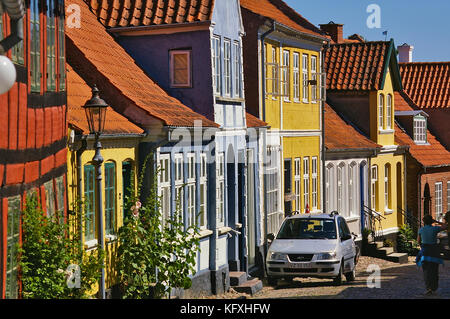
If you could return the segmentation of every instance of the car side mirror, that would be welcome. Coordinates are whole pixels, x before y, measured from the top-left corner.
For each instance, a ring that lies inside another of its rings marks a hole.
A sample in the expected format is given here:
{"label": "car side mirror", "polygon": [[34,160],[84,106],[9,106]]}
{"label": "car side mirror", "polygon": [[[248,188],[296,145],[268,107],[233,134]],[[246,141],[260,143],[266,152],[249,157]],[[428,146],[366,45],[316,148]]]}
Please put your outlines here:
{"label": "car side mirror", "polygon": [[269,233],[267,236],[267,238],[269,241],[273,241],[275,239],[275,235],[273,233]]}
{"label": "car side mirror", "polygon": [[341,237],[341,241],[345,241],[351,239],[351,235],[345,235]]}

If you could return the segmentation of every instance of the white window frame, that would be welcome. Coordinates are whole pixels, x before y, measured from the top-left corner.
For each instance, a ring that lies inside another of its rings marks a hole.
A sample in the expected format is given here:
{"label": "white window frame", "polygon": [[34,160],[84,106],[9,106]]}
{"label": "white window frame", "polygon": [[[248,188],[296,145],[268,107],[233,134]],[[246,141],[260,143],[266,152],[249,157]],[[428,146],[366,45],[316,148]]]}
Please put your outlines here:
{"label": "white window frame", "polygon": [[208,202],[208,190],[207,186],[208,174],[207,157],[206,153],[200,153],[200,176],[199,180],[200,184],[200,201],[199,205],[200,213],[199,220],[200,218],[200,229],[206,229],[207,227]]}
{"label": "white window frame", "polygon": [[[192,87],[192,77],[191,56],[192,52],[189,50],[172,50],[168,53],[170,53],[170,86],[174,88],[187,88]],[[176,55],[187,55],[187,67],[186,65],[188,75],[187,76],[187,82],[185,83],[176,83],[174,82],[175,78],[174,59]]]}
{"label": "white window frame", "polygon": [[295,211],[300,212],[301,210],[301,158],[295,158],[294,161],[294,182],[295,202]]}
{"label": "white window frame", "polygon": [[[317,83],[317,57],[313,55],[311,55],[311,80],[316,82]],[[311,103],[317,103],[317,84],[313,84],[311,86]]]}
{"label": "white window frame", "polygon": [[159,186],[158,188],[160,193],[161,201],[161,215],[163,226],[164,226],[167,220],[170,219],[171,211],[171,174],[170,176],[171,169],[170,154],[165,153],[159,155]]}
{"label": "white window frame", "polygon": [[331,189],[332,175],[334,165],[330,164],[326,166],[325,177],[325,203],[327,211],[330,212],[332,211],[332,206],[331,208],[332,202],[332,194],[330,194]]}
{"label": "white window frame", "polygon": [[345,216],[346,214],[344,210],[344,187],[343,189],[344,179],[345,165],[344,163],[340,163],[337,167],[336,186],[337,184],[337,209],[338,213]]}
{"label": "white window frame", "polygon": [[308,55],[303,53],[302,58],[302,102],[305,103],[309,103],[309,82],[308,84],[309,78],[309,65],[308,67],[309,62]]}
{"label": "white window frame", "polygon": [[298,52],[294,52],[293,55],[293,98],[294,102],[299,102],[300,100],[300,72],[300,56]]}
{"label": "white window frame", "polygon": [[179,209],[179,213],[181,216],[181,221],[184,221],[184,166],[183,155],[182,153],[178,153],[174,155],[174,159],[175,167],[174,166],[175,174],[175,183],[174,181],[175,187],[175,199],[176,203],[175,204],[177,209]]}
{"label": "white window frame", "polygon": [[282,55],[281,82],[281,95],[283,96],[284,100],[285,101],[289,101],[290,93],[290,88],[289,83],[290,85],[289,76],[290,52],[289,50],[288,50],[284,50],[282,51]]}
{"label": "white window frame", "polygon": [[348,170],[348,200],[349,206],[348,208],[350,217],[351,216],[356,216],[358,215],[357,210],[357,206],[356,204],[358,203],[357,192],[358,183],[357,164],[354,162],[352,162],[349,167]]}
{"label": "white window frame", "polygon": [[241,73],[242,75],[241,68],[241,47],[239,42],[234,40],[233,44],[234,58],[234,82],[233,80],[234,86],[234,95],[237,99],[238,98],[242,96],[242,90]]}
{"label": "white window frame", "polygon": [[414,117],[413,124],[413,133],[414,142],[417,143],[427,143],[427,126],[426,119],[422,117]]}
{"label": "white window frame", "polygon": [[224,40],[224,55],[223,59],[224,67],[224,95],[229,97],[230,95],[231,97],[232,89],[232,57],[231,40],[226,38]]}
{"label": "white window frame", "polygon": [[309,208],[311,211],[309,195],[310,187],[310,183],[309,179],[310,175],[310,166],[309,157],[303,157],[303,200],[305,212],[306,210],[307,204]]}
{"label": "white window frame", "polygon": [[225,220],[225,174],[224,169],[225,171],[224,153],[218,153],[216,160],[216,214],[218,221],[218,226],[224,226]]}
{"label": "white window frame", "polygon": [[392,129],[392,96],[391,94],[387,94],[386,99],[386,129]]}
{"label": "white window frame", "polygon": [[371,205],[373,210],[376,210],[377,208],[377,192],[378,172],[378,166],[376,165],[372,165],[371,170]]}
{"label": "white window frame", "polygon": [[447,211],[450,211],[450,181],[447,181]]}
{"label": "white window frame", "polygon": [[196,168],[195,153],[187,153],[187,181],[186,185],[187,191],[187,212],[188,220],[187,225],[188,227],[192,226],[197,225],[196,201]]}
{"label": "white window frame", "polygon": [[312,182],[311,180],[312,186],[311,192],[312,196],[312,210],[316,210],[318,206],[318,158],[316,157],[312,157],[311,160],[311,176]]}
{"label": "white window frame", "polygon": [[277,56],[277,51],[275,47],[272,47],[272,95],[274,99],[278,94],[279,96],[280,91],[279,74],[279,66]]}
{"label": "white window frame", "polygon": [[265,169],[266,199],[266,205],[268,224],[268,233],[277,233],[284,217],[284,213],[281,209],[280,210],[281,206],[280,202],[281,198],[280,171],[280,162],[281,152],[279,147],[267,147],[266,151],[267,157],[267,165]]}
{"label": "white window frame", "polygon": [[222,90],[221,71],[221,40],[219,36],[213,36],[212,39],[211,52],[212,50],[212,63],[213,69],[212,73],[213,77],[213,85],[215,94],[216,94],[220,95]]}
{"label": "white window frame", "polygon": [[391,168],[389,164],[386,164],[384,168],[385,168],[384,173],[384,196],[385,206],[385,210],[390,211],[391,211],[391,191],[390,187],[391,185],[390,181],[391,177]]}
{"label": "white window frame", "polygon": [[442,188],[443,184],[442,182],[439,182],[435,183],[435,214],[436,220],[441,221],[442,217],[443,217],[443,213],[442,208],[443,210],[442,199]]}
{"label": "white window frame", "polygon": [[384,102],[385,104],[384,98],[384,94],[379,94],[378,101],[378,124],[379,130],[383,130],[384,128]]}

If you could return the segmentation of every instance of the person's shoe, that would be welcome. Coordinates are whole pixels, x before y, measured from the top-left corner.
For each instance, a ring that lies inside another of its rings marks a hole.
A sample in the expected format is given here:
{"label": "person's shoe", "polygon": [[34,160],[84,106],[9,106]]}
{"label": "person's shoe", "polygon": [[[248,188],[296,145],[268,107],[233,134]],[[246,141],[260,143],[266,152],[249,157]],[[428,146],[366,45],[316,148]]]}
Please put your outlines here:
{"label": "person's shoe", "polygon": [[433,291],[430,289],[428,289],[425,294],[426,296],[430,296],[433,295]]}

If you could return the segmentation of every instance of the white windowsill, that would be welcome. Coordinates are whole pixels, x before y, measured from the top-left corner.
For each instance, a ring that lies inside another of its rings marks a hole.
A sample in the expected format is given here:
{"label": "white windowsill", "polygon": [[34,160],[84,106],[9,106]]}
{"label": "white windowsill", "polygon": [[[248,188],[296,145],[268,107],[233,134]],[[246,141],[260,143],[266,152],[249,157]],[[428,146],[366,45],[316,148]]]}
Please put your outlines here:
{"label": "white windowsill", "polygon": [[393,210],[388,208],[385,208],[384,211],[384,215],[389,215],[393,213]]}
{"label": "white windowsill", "polygon": [[109,234],[111,235],[106,235],[105,238],[105,242],[107,243],[111,243],[117,240],[117,236],[115,235]]}
{"label": "white windowsill", "polygon": [[349,217],[345,217],[345,219],[347,222],[351,222],[356,221],[360,219],[360,217],[356,216],[351,216]]}
{"label": "white windowsill", "polygon": [[394,133],[394,130],[392,129],[379,129],[379,134],[390,134]]}
{"label": "white windowsill", "polygon": [[84,244],[84,248],[88,250],[92,249],[97,247],[98,243],[97,239],[92,239],[94,240],[86,241]]}
{"label": "white windowsill", "polygon": [[232,229],[232,228],[227,226],[223,226],[223,227],[218,228],[218,235],[220,236],[225,234],[231,231]]}
{"label": "white windowsill", "polygon": [[200,230],[199,235],[196,237],[199,239],[201,239],[209,236],[213,234],[213,231],[208,229],[202,229],[204,230]]}

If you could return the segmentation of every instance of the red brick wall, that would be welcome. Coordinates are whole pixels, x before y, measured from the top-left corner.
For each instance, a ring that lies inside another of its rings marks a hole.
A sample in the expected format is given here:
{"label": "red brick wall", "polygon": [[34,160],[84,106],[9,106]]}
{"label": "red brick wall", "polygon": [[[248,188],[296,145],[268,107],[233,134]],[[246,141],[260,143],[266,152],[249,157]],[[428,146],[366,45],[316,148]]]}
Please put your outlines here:
{"label": "red brick wall", "polygon": [[431,199],[430,204],[430,212],[433,217],[436,218],[436,205],[435,188],[435,184],[442,181],[442,213],[445,214],[448,210],[447,187],[447,182],[450,182],[450,171],[446,172],[438,172],[426,174],[422,175],[421,180],[421,211],[423,217],[424,209],[424,195],[425,185],[428,184],[429,186]]}

